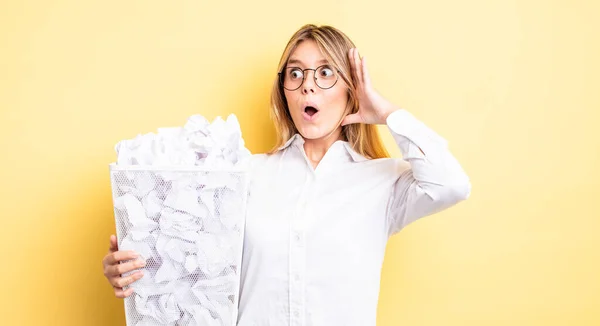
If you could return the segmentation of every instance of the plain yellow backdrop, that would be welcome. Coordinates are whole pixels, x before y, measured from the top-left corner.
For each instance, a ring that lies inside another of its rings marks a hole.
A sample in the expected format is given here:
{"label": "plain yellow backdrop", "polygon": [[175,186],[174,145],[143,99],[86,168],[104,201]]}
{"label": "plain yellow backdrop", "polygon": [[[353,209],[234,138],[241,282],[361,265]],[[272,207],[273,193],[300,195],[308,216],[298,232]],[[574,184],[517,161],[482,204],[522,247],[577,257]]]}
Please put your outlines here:
{"label": "plain yellow backdrop", "polygon": [[[368,61],[374,86],[391,101],[406,108],[448,140],[451,149],[472,179],[473,191],[469,201],[410,225],[389,241],[383,270],[378,315],[378,326],[501,325],[600,325],[600,95],[599,1],[473,1],[274,1],[155,1],[5,0],[0,3],[0,199],[2,203],[0,325],[125,325],[123,302],[115,298],[100,268],[114,225],[108,166],[115,158],[114,146],[118,141],[162,127],[182,125],[188,116],[199,113],[211,119],[231,113],[238,115],[248,147],[254,152],[266,151],[274,144],[274,131],[268,115],[268,96],[281,51],[292,33],[305,23],[330,24],[348,33]],[[395,157],[399,154],[385,128],[381,128],[386,144]]]}

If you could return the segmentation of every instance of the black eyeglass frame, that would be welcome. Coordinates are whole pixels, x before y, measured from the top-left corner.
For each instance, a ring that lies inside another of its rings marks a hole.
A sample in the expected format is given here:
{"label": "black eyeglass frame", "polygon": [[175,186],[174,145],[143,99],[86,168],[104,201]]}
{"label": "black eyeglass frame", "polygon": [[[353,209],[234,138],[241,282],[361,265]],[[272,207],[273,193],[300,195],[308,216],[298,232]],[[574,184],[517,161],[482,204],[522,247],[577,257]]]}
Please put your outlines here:
{"label": "black eyeglass frame", "polygon": [[[337,73],[335,82],[329,87],[321,87],[317,81],[316,71],[325,66],[332,66],[329,64],[325,64],[314,68],[310,68],[302,69],[299,67],[284,67],[282,71],[278,72],[279,78],[280,86],[289,91],[294,91],[300,88],[304,83],[307,75],[305,71],[309,70],[313,71],[313,77],[316,85],[321,89],[330,89],[336,85],[339,78],[340,71],[336,69]],[[283,72],[289,68],[295,68],[303,72],[303,77],[302,81],[297,88],[293,89],[289,89],[284,86],[284,80],[285,76]]]}

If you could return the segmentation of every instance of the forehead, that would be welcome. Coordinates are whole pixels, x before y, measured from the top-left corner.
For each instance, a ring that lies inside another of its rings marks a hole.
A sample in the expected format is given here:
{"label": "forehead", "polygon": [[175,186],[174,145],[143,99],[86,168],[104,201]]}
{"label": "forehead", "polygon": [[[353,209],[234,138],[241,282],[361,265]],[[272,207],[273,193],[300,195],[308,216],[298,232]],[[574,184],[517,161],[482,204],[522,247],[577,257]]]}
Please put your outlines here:
{"label": "forehead", "polygon": [[314,40],[305,40],[300,42],[292,52],[288,60],[288,65],[310,66],[314,66],[323,64],[328,63],[326,56],[322,53],[317,44]]}

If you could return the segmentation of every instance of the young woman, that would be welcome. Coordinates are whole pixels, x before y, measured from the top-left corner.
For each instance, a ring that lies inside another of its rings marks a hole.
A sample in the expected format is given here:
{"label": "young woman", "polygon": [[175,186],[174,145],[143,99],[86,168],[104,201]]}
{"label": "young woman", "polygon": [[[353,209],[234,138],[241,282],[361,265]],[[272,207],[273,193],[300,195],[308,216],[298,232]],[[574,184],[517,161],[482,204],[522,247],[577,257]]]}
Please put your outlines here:
{"label": "young woman", "polygon": [[[470,193],[470,180],[449,150],[445,140],[405,110],[389,102],[373,89],[365,61],[350,39],[340,31],[330,26],[305,25],[294,34],[283,52],[271,96],[272,115],[278,135],[277,144],[270,153],[252,156],[252,179],[248,202],[242,266],[238,326],[294,326],[375,325],[381,270],[387,239],[413,221],[447,208],[468,197]],[[122,278],[121,274],[143,267],[141,261],[119,262],[134,259],[132,252],[118,250],[115,236],[111,236],[109,253],[103,258],[104,272],[119,299],[131,295],[133,288],[123,291],[122,287],[131,284],[143,276],[141,270]],[[376,124],[386,124],[402,153],[402,159],[390,159],[377,133]]]}

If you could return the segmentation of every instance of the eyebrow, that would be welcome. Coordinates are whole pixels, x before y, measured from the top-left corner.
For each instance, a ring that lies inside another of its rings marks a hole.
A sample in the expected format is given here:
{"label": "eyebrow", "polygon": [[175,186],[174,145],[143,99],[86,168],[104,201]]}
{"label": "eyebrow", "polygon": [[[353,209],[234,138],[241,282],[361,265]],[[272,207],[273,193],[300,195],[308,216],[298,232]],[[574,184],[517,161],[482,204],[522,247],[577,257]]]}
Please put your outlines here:
{"label": "eyebrow", "polygon": [[[301,60],[297,59],[290,59],[288,62],[288,64],[297,64],[304,65]],[[325,64],[329,63],[326,59],[322,59],[316,62],[319,64]]]}

